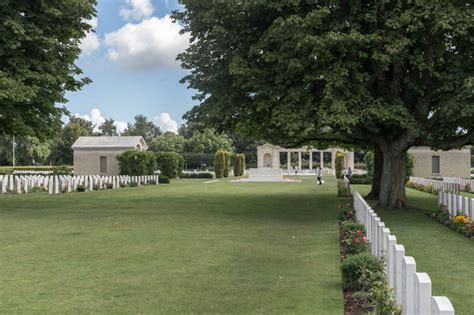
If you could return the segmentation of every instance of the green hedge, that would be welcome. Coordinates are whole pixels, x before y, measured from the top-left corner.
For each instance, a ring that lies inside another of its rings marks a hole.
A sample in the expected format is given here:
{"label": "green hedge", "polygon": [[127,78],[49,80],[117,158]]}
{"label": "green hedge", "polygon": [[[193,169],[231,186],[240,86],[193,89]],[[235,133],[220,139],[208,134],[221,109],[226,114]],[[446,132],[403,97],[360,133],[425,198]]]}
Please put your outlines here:
{"label": "green hedge", "polygon": [[157,169],[157,165],[155,155],[152,151],[140,151],[135,149],[131,149],[126,151],[117,157],[119,162],[120,172],[122,175],[137,176],[149,175],[153,175]]}
{"label": "green hedge", "polygon": [[345,158],[344,154],[338,152],[336,153],[335,162],[335,170],[337,180],[342,178],[342,174],[344,167],[344,158]]}
{"label": "green hedge", "polygon": [[209,172],[197,172],[195,173],[181,173],[180,178],[198,178],[207,179],[211,179],[213,178],[213,174]]}
{"label": "green hedge", "polygon": [[349,177],[350,184],[357,185],[367,184],[368,185],[372,184],[373,178],[367,175],[353,175]]}
{"label": "green hedge", "polygon": [[[73,170],[73,166],[70,166],[66,165],[64,166],[14,166],[16,167],[8,166],[0,166],[0,175],[8,175],[12,174],[14,170],[17,171],[32,171],[31,175],[33,172],[44,171],[51,171],[55,174],[62,174],[66,175],[67,174],[71,174]],[[29,174],[27,173],[22,173],[25,174]]]}
{"label": "green hedge", "polygon": [[167,177],[171,179],[175,178],[179,176],[182,170],[182,166],[184,162],[183,158],[178,153],[172,152],[157,152],[156,155],[156,160],[158,168],[161,172],[160,175]]}
{"label": "green hedge", "polygon": [[245,170],[245,156],[242,152],[242,154],[237,154],[235,158],[234,165],[234,176],[241,176],[244,174]]}
{"label": "green hedge", "polygon": [[226,166],[226,156],[225,158],[226,151],[224,150],[218,150],[215,155],[214,160],[214,169],[216,176],[216,178],[223,178],[224,176]]}
{"label": "green hedge", "polygon": [[363,279],[360,278],[363,274],[368,272],[372,273],[381,272],[382,270],[382,265],[377,257],[371,255],[367,253],[360,253],[355,255],[350,256],[342,262],[341,267],[342,278],[343,288],[349,290],[354,291],[358,291],[362,289],[368,289],[364,287]]}

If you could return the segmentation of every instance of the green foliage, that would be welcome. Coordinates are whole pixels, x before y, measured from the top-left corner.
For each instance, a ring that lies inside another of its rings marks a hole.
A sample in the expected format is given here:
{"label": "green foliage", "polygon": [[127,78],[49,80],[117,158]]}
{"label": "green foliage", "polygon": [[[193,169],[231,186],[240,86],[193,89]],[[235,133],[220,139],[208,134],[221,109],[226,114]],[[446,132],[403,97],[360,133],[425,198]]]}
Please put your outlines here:
{"label": "green foliage", "polygon": [[213,178],[213,174],[209,172],[183,172],[182,174],[181,172],[180,178],[198,178],[207,179],[211,179]]}
{"label": "green foliage", "polygon": [[178,154],[174,152],[160,152],[156,153],[157,168],[161,171],[160,175],[160,179],[164,176],[170,178],[170,179],[178,177],[182,170],[182,157]]}
{"label": "green foliage", "polygon": [[92,136],[94,132],[93,133],[94,126],[91,122],[79,117],[71,117],[69,122],[62,130],[59,135],[59,137],[54,140],[52,147],[50,159],[55,164],[61,164],[72,165],[73,161],[73,151],[71,147],[78,138],[82,136]]}
{"label": "green foliage", "polygon": [[149,121],[147,117],[143,115],[136,115],[134,123],[129,123],[126,130],[123,133],[124,136],[142,136],[147,143],[150,143],[153,138],[160,136],[162,132],[161,132],[160,128],[155,125],[152,121]]}
{"label": "green foliage", "polygon": [[67,102],[65,92],[78,90],[91,80],[81,77],[82,71],[75,63],[80,54],[79,44],[81,40],[91,28],[87,21],[95,16],[96,0],[72,1],[53,0],[49,1],[27,1],[5,0],[0,2],[0,11],[2,15],[0,26],[0,92],[0,135],[25,135],[36,136],[40,138],[50,138],[61,128],[61,116],[67,113],[67,109],[56,105]]}
{"label": "green foliage", "polygon": [[114,124],[114,120],[112,119],[106,119],[99,127],[99,135],[102,136],[117,136],[119,135],[117,129],[117,128]]}
{"label": "green foliage", "polygon": [[164,175],[160,175],[159,178],[159,183],[162,184],[170,184],[170,178],[168,176]]}
{"label": "green foliage", "polygon": [[357,231],[361,231],[365,233],[365,226],[362,224],[351,221],[344,221],[341,226],[343,237],[346,238],[354,236],[357,232]]}
{"label": "green foliage", "polygon": [[245,170],[245,154],[241,153],[236,155],[234,165],[234,176],[241,176],[244,174]]}
{"label": "green foliage", "polygon": [[149,175],[153,175],[157,168],[157,162],[154,153],[149,151],[142,151],[134,149],[126,151],[116,158],[119,160],[120,174],[124,175],[135,176]]}
{"label": "green foliage", "polygon": [[230,152],[226,151],[224,151],[224,166],[223,177],[227,178],[227,176],[228,178],[230,173],[231,167],[231,156]]}
{"label": "green foliage", "polygon": [[407,153],[406,155],[406,159],[405,174],[407,181],[409,178],[409,177],[413,176],[413,171],[416,160],[414,155]]}
{"label": "green foliage", "polygon": [[367,272],[373,272],[382,271],[382,266],[378,258],[371,255],[367,253],[361,253],[350,256],[341,263],[341,267],[342,279],[343,288],[348,290],[355,291],[359,291],[364,289],[363,274]]}
{"label": "green foliage", "polygon": [[[73,166],[18,166],[14,167],[8,166],[4,166],[0,167],[0,175],[6,175],[13,174],[14,170],[21,171],[22,171],[22,174],[34,175],[36,171],[37,172],[44,171],[53,172],[54,175],[67,175],[71,174],[73,170]],[[28,171],[32,171],[29,174]]]}
{"label": "green foliage", "polygon": [[232,152],[232,141],[227,135],[218,133],[213,129],[206,129],[202,131],[198,131],[194,132],[192,136],[185,142],[185,152],[204,153],[213,154],[220,149]]}
{"label": "green foliage", "polygon": [[78,185],[77,186],[77,192],[84,192],[86,191],[86,187],[84,185],[80,184]]}
{"label": "green foliage", "polygon": [[374,172],[374,154],[372,151],[368,151],[364,159],[365,165],[366,163],[367,172],[367,176],[371,178],[373,178]]}
{"label": "green foliage", "polygon": [[214,169],[216,176],[216,178],[223,178],[226,166],[226,152],[228,151],[222,150],[218,150],[215,155],[214,162]]}
{"label": "green foliage", "polygon": [[337,179],[341,179],[343,177],[342,174],[344,167],[344,154],[338,152],[336,153],[335,162],[335,171],[336,177]]}
{"label": "green foliage", "polygon": [[174,152],[180,154],[183,152],[186,139],[182,136],[178,134],[171,132],[166,132],[161,135],[153,138],[148,144],[151,151],[158,152]]}
{"label": "green foliage", "polygon": [[351,176],[350,175],[349,180],[351,185],[368,185],[372,184],[373,178],[367,175],[357,175],[355,174]]}

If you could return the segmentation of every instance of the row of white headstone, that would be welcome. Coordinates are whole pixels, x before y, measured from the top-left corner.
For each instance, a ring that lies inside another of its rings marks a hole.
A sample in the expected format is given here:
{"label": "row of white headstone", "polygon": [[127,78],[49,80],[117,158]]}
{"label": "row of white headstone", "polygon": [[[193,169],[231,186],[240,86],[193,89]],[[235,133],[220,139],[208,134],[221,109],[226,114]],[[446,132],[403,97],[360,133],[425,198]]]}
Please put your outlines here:
{"label": "row of white headstone", "polygon": [[461,195],[448,192],[438,192],[438,206],[442,206],[446,207],[451,217],[460,214],[470,217],[468,218],[474,218],[474,198],[465,197]]}
{"label": "row of white headstone", "polygon": [[102,176],[98,175],[82,176],[58,175],[51,176],[37,175],[28,175],[24,176],[12,175],[0,175],[0,188],[2,194],[13,193],[21,194],[22,193],[27,193],[36,188],[43,190],[47,190],[49,195],[55,195],[68,192],[76,192],[80,186],[84,187],[85,191],[100,190],[109,188],[114,189],[134,185],[138,186],[150,184],[158,184],[158,175],[136,176],[127,176],[123,175],[117,176]]}
{"label": "row of white headstone", "polygon": [[410,177],[408,180],[414,184],[422,185],[426,187],[430,185],[435,189],[439,191],[450,192],[459,193],[462,187],[459,183],[444,181],[439,180],[435,180],[419,177]]}
{"label": "row of white headstone", "polygon": [[465,190],[466,188],[467,187],[469,191],[474,192],[474,180],[462,178],[450,177],[443,177],[443,181],[448,182],[456,183],[461,185],[461,189]]}
{"label": "row of white headstone", "polygon": [[416,272],[416,263],[414,258],[410,256],[405,256],[405,249],[403,245],[397,244],[397,240],[396,236],[391,234],[390,230],[375,212],[361,196],[358,192],[354,192],[354,206],[357,220],[365,226],[367,238],[371,244],[371,248],[373,256],[383,257],[386,261],[386,273],[390,287],[394,289],[394,293],[397,303],[402,309],[402,314],[433,315],[454,315],[454,309],[449,299],[443,296],[432,296],[431,281],[428,273]]}

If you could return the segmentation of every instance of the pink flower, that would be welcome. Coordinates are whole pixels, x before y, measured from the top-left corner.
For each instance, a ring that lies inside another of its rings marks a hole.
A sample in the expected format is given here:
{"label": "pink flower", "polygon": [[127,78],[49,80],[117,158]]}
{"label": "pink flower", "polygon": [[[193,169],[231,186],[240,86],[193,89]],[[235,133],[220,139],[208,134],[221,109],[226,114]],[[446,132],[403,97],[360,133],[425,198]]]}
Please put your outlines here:
{"label": "pink flower", "polygon": [[356,238],[354,239],[357,244],[359,242],[359,238],[358,237],[354,237]]}
{"label": "pink flower", "polygon": [[362,239],[364,242],[368,239],[364,236]]}

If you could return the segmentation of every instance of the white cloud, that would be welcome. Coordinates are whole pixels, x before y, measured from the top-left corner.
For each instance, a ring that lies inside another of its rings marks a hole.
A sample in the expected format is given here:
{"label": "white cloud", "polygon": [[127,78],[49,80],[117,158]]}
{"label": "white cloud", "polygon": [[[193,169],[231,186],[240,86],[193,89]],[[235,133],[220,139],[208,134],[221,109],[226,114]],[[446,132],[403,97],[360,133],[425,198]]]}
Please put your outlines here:
{"label": "white cloud", "polygon": [[126,21],[130,21],[132,20],[139,21],[148,18],[152,16],[155,10],[150,0],[126,0],[125,6],[122,6],[119,13],[122,18]]}
{"label": "white cloud", "polygon": [[188,47],[189,39],[189,34],[180,35],[179,32],[181,28],[178,24],[172,22],[171,18],[167,15],[162,18],[153,17],[136,24],[128,23],[121,28],[113,32],[105,34],[104,42],[108,49],[108,58],[116,63],[120,66],[127,69],[143,69],[169,67],[175,67],[179,66],[178,62],[175,60],[176,56]]}
{"label": "white cloud", "polygon": [[[94,130],[95,132],[99,132],[99,127],[105,122],[106,118],[103,116],[98,108],[94,108],[89,112],[91,113],[82,115],[78,113],[77,113],[73,116],[77,117],[90,121],[94,124]],[[118,132],[121,133],[127,128],[127,123],[123,121],[115,121],[113,126],[116,126]]]}
{"label": "white cloud", "polygon": [[178,131],[178,125],[176,121],[172,119],[169,113],[162,113],[159,115],[154,117],[155,124],[161,128],[163,132],[169,131],[175,133],[179,132]]}
{"label": "white cloud", "polygon": [[116,127],[119,134],[123,133],[127,128],[127,123],[123,121],[115,121],[114,124],[115,128]]}
{"label": "white cloud", "polygon": [[[95,32],[91,30],[91,31],[87,33],[85,37],[80,41],[79,47],[84,55],[89,55],[98,50],[100,45],[100,41],[98,36]],[[97,27],[98,21],[96,17],[94,17],[90,20],[85,21],[91,25],[94,30]]]}

